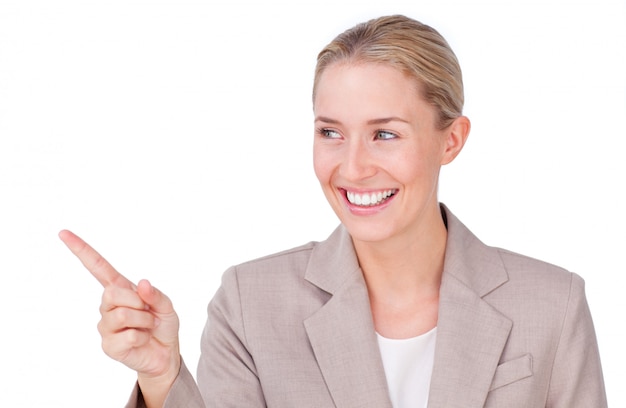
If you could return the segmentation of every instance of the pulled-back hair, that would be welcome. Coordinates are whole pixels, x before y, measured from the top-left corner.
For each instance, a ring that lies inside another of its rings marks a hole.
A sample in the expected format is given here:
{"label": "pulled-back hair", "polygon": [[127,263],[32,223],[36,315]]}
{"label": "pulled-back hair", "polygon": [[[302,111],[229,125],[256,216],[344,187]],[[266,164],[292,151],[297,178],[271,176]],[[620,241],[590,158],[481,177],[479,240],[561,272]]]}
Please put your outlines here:
{"label": "pulled-back hair", "polygon": [[312,98],[315,100],[318,83],[325,69],[336,63],[378,63],[390,65],[400,70],[407,75],[417,80],[422,98],[438,109],[439,119],[438,124],[441,129],[445,128],[461,115],[464,101],[462,75],[457,58],[444,38],[434,29],[417,21],[401,15],[394,15],[374,19],[357,25],[339,35],[318,54]]}

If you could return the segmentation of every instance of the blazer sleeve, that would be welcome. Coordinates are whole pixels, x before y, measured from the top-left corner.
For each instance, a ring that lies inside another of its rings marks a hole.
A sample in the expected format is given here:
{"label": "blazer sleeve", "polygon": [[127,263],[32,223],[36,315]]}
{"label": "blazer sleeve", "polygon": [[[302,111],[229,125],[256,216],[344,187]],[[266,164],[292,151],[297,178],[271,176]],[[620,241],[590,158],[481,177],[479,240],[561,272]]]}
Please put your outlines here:
{"label": "blazer sleeve", "polygon": [[607,402],[597,342],[592,320],[584,292],[584,281],[577,274],[572,274],[572,278],[567,309],[563,324],[556,354],[548,393],[547,408],[607,408]]}
{"label": "blazer sleeve", "polygon": [[[206,408],[198,388],[194,379],[183,361],[181,359],[181,367],[178,375],[169,392],[163,407],[166,408],[185,407],[192,408]],[[125,408],[146,408],[146,405],[137,382]]]}
{"label": "blazer sleeve", "polygon": [[[201,340],[201,355],[198,367],[198,385],[182,361],[181,370],[166,399],[164,408],[173,408],[182,407],[197,408],[214,407],[227,408],[231,407],[264,408],[266,404],[255,366],[246,341],[243,317],[235,267],[226,271],[222,279],[222,284],[208,306],[208,318]],[[139,387],[136,385],[125,408],[146,408]]]}
{"label": "blazer sleeve", "polygon": [[245,312],[242,306],[240,289],[236,267],[232,267],[225,272],[222,278],[222,284],[211,301],[208,308],[208,317],[201,341],[201,355],[198,367],[198,384],[207,407],[235,407],[258,408],[265,407],[266,403],[253,357],[247,337],[245,323]]}

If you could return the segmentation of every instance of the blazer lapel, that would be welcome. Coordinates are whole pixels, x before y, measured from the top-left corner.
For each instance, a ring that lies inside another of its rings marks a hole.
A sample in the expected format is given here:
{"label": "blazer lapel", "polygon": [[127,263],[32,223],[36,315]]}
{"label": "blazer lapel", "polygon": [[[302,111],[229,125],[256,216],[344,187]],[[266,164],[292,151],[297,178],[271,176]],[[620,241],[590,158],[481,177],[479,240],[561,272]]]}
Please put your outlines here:
{"label": "blazer lapel", "polygon": [[303,323],[319,366],[336,407],[364,407],[391,408],[386,381],[372,319],[367,290],[349,235],[343,228],[339,227],[328,240],[318,245],[312,253],[305,278],[331,296],[325,305]]}
{"label": "blazer lapel", "polygon": [[[435,358],[431,381],[428,408],[474,408],[483,407],[502,353],[512,327],[512,322],[492,307],[482,298],[508,281],[508,276],[497,251],[483,244],[442,204],[442,211],[447,220],[448,238],[441,289]],[[311,256],[305,278],[327,294],[330,299],[314,314],[304,321],[304,325],[317,361],[336,407],[364,407],[391,408],[384,371],[373,324],[367,290],[349,234],[341,225],[329,239],[317,245]]]}
{"label": "blazer lapel", "polygon": [[428,408],[483,407],[494,375],[512,326],[512,322],[484,301],[483,297],[503,284],[508,280],[508,276],[496,250],[483,244],[457,219],[442,205],[448,226],[448,238],[440,296],[439,314],[435,357]]}

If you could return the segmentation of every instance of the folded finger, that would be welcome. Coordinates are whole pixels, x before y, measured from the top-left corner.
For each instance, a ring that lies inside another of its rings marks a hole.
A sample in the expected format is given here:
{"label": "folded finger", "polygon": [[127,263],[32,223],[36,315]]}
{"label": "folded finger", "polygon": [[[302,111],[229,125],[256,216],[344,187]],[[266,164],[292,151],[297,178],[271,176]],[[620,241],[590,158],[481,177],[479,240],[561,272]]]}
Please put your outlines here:
{"label": "folded finger", "polygon": [[120,332],[102,339],[102,347],[105,353],[114,359],[119,360],[123,359],[131,350],[131,349],[141,347],[149,343],[151,335],[148,331],[139,329],[127,329]]}
{"label": "folded finger", "polygon": [[101,315],[118,307],[125,307],[140,310],[147,310],[148,308],[145,302],[141,298],[136,291],[126,288],[122,288],[115,286],[106,286],[103,292],[100,308]]}
{"label": "folded finger", "polygon": [[101,319],[98,325],[98,329],[103,338],[130,329],[152,330],[158,326],[160,322],[150,311],[140,310],[122,307],[118,307],[103,314]]}

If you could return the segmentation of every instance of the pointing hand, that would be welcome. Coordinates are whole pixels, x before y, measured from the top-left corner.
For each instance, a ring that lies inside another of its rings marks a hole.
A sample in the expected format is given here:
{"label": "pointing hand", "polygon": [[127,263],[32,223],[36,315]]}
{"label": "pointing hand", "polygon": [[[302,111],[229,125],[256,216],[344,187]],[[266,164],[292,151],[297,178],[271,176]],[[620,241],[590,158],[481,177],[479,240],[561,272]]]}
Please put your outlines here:
{"label": "pointing hand", "polygon": [[145,280],[141,280],[136,286],[121,274],[87,243],[70,231],[64,230],[59,233],[60,238],[104,288],[100,310],[102,317],[98,325],[98,329],[102,337],[102,347],[105,353],[112,358],[121,362],[138,373],[139,383],[147,403],[150,398],[147,394],[153,389],[158,389],[157,394],[164,392],[163,400],[177,375],[181,365],[178,336],[179,320],[169,298]]}

